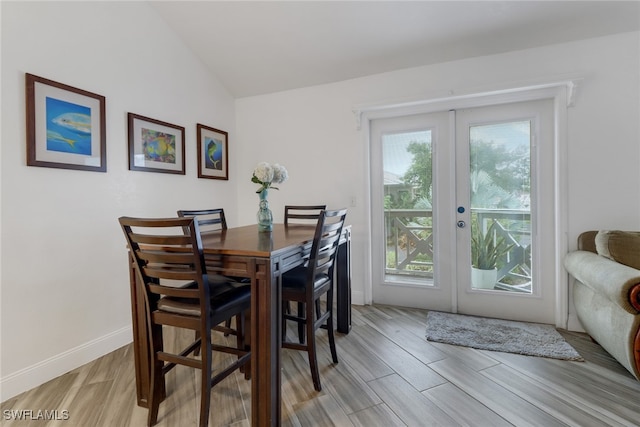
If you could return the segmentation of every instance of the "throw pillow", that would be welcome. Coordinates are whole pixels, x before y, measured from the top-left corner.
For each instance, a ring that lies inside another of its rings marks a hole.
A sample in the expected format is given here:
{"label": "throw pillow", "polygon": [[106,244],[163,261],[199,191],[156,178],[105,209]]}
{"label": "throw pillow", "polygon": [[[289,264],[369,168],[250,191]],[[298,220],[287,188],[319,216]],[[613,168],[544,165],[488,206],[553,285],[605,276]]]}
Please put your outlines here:
{"label": "throw pillow", "polygon": [[602,230],[598,232],[595,238],[596,249],[598,254],[613,260],[617,262],[640,270],[640,232],[628,232],[616,230],[610,231]]}

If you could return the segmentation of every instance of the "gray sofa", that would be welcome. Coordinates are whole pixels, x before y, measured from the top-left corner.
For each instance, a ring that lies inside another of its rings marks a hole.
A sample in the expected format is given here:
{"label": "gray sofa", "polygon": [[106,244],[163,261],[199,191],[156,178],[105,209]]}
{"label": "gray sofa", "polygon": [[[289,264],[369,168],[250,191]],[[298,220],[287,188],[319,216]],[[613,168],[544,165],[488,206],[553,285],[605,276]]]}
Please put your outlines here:
{"label": "gray sofa", "polygon": [[582,233],[578,239],[578,250],[568,253],[564,260],[565,267],[573,278],[573,300],[578,318],[587,333],[640,381],[640,232],[625,232],[617,231],[590,231]]}

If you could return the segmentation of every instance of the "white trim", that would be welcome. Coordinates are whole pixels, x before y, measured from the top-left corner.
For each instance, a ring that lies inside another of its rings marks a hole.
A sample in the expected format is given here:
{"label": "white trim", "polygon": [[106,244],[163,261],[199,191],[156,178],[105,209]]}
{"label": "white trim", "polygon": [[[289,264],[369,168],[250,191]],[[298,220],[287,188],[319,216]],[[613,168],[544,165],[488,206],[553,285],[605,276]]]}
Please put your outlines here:
{"label": "white trim", "polygon": [[93,340],[8,375],[0,380],[0,402],[3,402],[19,394],[31,389],[81,366],[132,342],[132,327],[129,325],[104,336]]}
{"label": "white trim", "polygon": [[363,195],[363,208],[365,212],[364,217],[366,221],[364,228],[367,238],[363,239],[364,243],[363,248],[364,262],[362,299],[365,305],[370,305],[372,302],[372,263],[371,261],[373,252],[371,235],[373,231],[371,198],[371,160],[370,137],[370,127],[367,122],[367,126],[362,130],[364,146],[363,153],[364,151],[363,172],[364,172],[363,181],[365,187]]}
{"label": "white trim", "polygon": [[565,88],[570,95],[564,99],[566,107],[573,106],[578,88],[582,78],[572,78],[559,81],[483,92],[477,92],[461,95],[453,95],[452,91],[450,96],[397,103],[360,105],[353,108],[353,112],[357,129],[361,131],[363,122],[368,126],[371,120],[379,118],[386,118],[398,116],[443,111],[454,109],[468,108],[513,102],[517,102],[547,98],[555,98],[559,89]]}
{"label": "white trim", "polygon": [[370,171],[370,126],[372,120],[406,115],[426,113],[525,101],[553,98],[555,109],[555,174],[556,242],[556,277],[558,285],[556,289],[556,307],[555,311],[556,327],[567,328],[569,321],[569,303],[567,274],[562,265],[562,259],[567,251],[567,179],[565,171],[567,170],[567,129],[568,121],[566,109],[574,105],[578,88],[583,77],[571,77],[549,82],[538,83],[459,95],[453,95],[453,91],[449,91],[449,96],[439,97],[402,102],[362,105],[354,106],[353,111],[357,129],[363,132],[365,158],[365,181],[367,186],[365,194],[366,228],[368,235],[365,239],[364,276],[364,289],[365,303],[370,304],[372,300],[372,239]]}
{"label": "white trim", "polygon": [[[456,130],[456,113],[454,109],[449,109],[449,143],[450,147],[455,147],[457,135]],[[450,286],[451,296],[451,313],[458,313],[458,292],[456,286]],[[457,283],[458,279],[458,269],[455,263],[450,263],[450,270],[449,272],[452,283]],[[457,239],[451,239],[450,253],[449,255],[451,259],[455,259],[457,255]],[[456,171],[456,157],[455,154],[450,156],[450,162],[448,166],[449,170]],[[450,194],[456,194],[456,184],[455,180],[451,180],[449,190]],[[454,203],[450,208],[453,213],[457,208],[457,203]]]}
{"label": "white trim", "polygon": [[568,129],[567,108],[573,106],[576,88],[576,84],[571,83],[564,87],[560,87],[554,99],[555,133],[554,173],[555,177],[555,210],[556,265],[555,269],[556,275],[556,328],[568,329],[569,319],[569,292],[568,275],[563,265],[563,259],[568,251],[568,238],[567,234],[568,226],[568,179],[567,174],[568,156],[567,139]]}

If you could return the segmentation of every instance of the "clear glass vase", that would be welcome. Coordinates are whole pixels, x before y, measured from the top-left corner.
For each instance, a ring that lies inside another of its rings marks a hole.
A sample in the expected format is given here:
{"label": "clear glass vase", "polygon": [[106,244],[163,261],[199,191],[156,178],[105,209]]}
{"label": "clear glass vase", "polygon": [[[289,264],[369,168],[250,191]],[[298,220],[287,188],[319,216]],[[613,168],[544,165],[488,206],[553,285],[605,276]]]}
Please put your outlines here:
{"label": "clear glass vase", "polygon": [[271,210],[269,209],[268,194],[268,190],[264,189],[259,193],[259,209],[257,213],[257,219],[258,227],[259,231],[272,231],[273,227],[273,216]]}

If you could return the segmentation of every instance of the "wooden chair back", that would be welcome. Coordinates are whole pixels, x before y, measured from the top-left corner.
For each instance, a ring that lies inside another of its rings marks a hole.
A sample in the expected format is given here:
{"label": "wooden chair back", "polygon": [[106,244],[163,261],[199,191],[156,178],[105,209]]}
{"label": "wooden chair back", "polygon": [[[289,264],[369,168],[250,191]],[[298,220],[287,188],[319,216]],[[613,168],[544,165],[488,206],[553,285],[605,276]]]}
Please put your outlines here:
{"label": "wooden chair back", "polygon": [[313,284],[318,275],[325,274],[332,278],[335,264],[335,259],[339,245],[339,243],[347,212],[346,208],[337,210],[322,210],[319,216],[309,257],[308,266],[308,286],[313,292]]}
{"label": "wooden chair back", "polygon": [[[206,271],[198,222],[193,217],[177,218],[160,218],[156,219],[123,217],[119,221],[124,232],[140,280],[146,291],[148,313],[155,311],[155,303],[162,296],[200,300],[202,312],[208,312],[209,292],[206,276]],[[184,326],[197,329],[199,325],[193,323]],[[184,286],[194,283],[198,286]]]}
{"label": "wooden chair back", "polygon": [[198,225],[201,232],[205,232],[219,230],[223,230],[227,229],[227,224],[224,209],[220,208],[214,209],[192,210],[178,210],[177,213],[179,217],[198,217]]}
{"label": "wooden chair back", "polygon": [[321,211],[326,209],[326,205],[285,205],[284,218],[284,223],[286,227],[288,225],[290,220],[309,223],[311,221],[315,222],[318,220]]}

